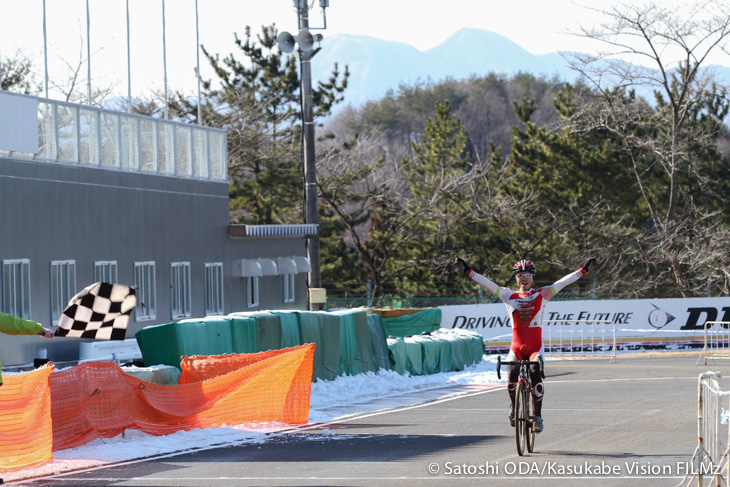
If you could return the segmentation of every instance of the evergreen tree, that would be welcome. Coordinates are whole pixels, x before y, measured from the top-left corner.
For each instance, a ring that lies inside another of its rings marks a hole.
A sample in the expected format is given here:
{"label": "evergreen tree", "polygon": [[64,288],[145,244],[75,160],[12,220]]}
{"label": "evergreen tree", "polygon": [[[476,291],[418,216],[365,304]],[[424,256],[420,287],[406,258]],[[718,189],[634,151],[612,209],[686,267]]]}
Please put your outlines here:
{"label": "evergreen tree", "polygon": [[461,247],[469,232],[469,203],[462,193],[460,187],[471,176],[472,162],[466,130],[462,123],[453,115],[450,102],[446,100],[435,105],[435,115],[426,121],[424,132],[419,143],[412,142],[413,158],[404,158],[401,163],[409,184],[409,200],[407,206],[409,214],[414,216],[409,231],[418,236],[413,246],[399,249],[399,258],[393,262],[408,262],[410,266],[400,265],[408,271],[399,277],[399,286],[413,294],[438,291],[433,289],[420,288],[415,283],[432,281],[440,274],[448,273],[454,249]]}
{"label": "evergreen tree", "polygon": [[[246,27],[243,40],[235,35],[236,51],[223,58],[203,48],[203,53],[213,68],[216,78],[203,83],[205,101],[202,107],[204,125],[228,128],[228,156],[230,183],[231,218],[234,222],[258,224],[290,223],[302,221],[303,179],[301,139],[300,79],[295,55],[283,54],[277,46],[276,39],[278,32],[274,24],[262,27],[261,33],[254,37],[250,27]],[[314,117],[326,117],[334,105],[342,101],[342,93],[347,85],[348,71],[341,72],[336,64],[329,78],[313,89]],[[174,116],[191,121],[195,120],[198,108],[192,100],[177,93],[171,105]]]}

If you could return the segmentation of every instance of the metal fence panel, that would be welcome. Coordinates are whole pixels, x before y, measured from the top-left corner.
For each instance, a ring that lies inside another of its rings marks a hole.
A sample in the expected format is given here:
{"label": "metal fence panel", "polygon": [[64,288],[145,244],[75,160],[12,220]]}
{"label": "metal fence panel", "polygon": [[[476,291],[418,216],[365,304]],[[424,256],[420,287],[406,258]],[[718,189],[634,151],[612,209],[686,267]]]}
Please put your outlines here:
{"label": "metal fence panel", "polygon": [[175,132],[172,126],[158,122],[157,126],[158,134],[157,140],[158,146],[158,171],[163,174],[173,175],[175,171],[175,162],[174,158],[175,154],[174,146]]}
{"label": "metal fence panel", "polygon": [[226,144],[222,142],[225,138],[224,134],[213,132],[209,132],[209,156],[210,178],[216,180],[223,180],[227,179],[227,155]]}
{"label": "metal fence panel", "polygon": [[193,175],[192,164],[192,153],[191,149],[192,137],[192,129],[189,127],[175,126],[175,139],[176,161],[175,174],[178,176],[185,176],[189,177]]}
{"label": "metal fence panel", "polygon": [[100,121],[98,112],[93,110],[81,108],[79,111],[79,119],[80,123],[79,128],[80,152],[80,162],[91,165],[96,166],[100,165],[100,142],[98,129]]}
{"label": "metal fence panel", "polygon": [[60,105],[58,108],[58,120],[57,124],[58,144],[58,157],[59,161],[75,163],[79,163],[78,142],[78,130],[77,121],[78,111],[77,107]]}
{"label": "metal fence panel", "polygon": [[209,169],[208,152],[208,141],[207,132],[203,130],[194,128],[192,131],[193,141],[193,176],[204,179],[208,178],[210,173]]}
{"label": "metal fence panel", "polygon": [[24,95],[17,95],[38,100],[39,150],[37,154],[18,152],[0,151],[0,155],[21,159],[70,164],[79,164],[128,171],[134,171],[186,178],[227,182],[227,138],[225,130],[188,124],[99,108]]}
{"label": "metal fence panel", "polygon": [[101,153],[102,157],[101,162],[101,167],[114,168],[119,168],[120,164],[119,157],[120,157],[119,136],[119,115],[112,113],[101,113]]}
{"label": "metal fence panel", "polygon": [[149,120],[141,120],[139,129],[140,147],[140,170],[147,172],[157,172],[158,166],[158,156],[156,128],[157,126],[155,121]]}
{"label": "metal fence panel", "polygon": [[139,149],[138,124],[139,120],[135,118],[121,117],[121,125],[120,164],[121,168],[127,170],[139,170]]}
{"label": "metal fence panel", "polygon": [[38,117],[39,115],[39,151],[38,158],[42,160],[57,160],[57,149],[55,133],[56,121],[55,109],[56,105],[49,103],[39,102]]}

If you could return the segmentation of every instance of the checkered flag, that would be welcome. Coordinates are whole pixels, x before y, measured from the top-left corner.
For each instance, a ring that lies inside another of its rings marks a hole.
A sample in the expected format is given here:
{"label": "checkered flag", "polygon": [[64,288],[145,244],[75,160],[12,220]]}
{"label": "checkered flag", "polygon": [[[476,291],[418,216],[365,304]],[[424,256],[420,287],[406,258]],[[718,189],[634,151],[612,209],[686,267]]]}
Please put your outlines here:
{"label": "checkered flag", "polygon": [[73,297],[61,315],[55,335],[76,338],[85,338],[101,340],[124,340],[131,312],[136,304],[135,288],[124,285],[99,282],[87,287]]}

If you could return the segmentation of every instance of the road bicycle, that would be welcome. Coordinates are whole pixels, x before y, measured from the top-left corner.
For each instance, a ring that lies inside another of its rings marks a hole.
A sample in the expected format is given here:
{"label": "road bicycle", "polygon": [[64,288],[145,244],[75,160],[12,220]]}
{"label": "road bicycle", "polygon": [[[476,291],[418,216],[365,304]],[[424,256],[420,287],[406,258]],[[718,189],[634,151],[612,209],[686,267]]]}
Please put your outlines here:
{"label": "road bicycle", "polygon": [[[504,362],[505,365],[520,366],[519,377],[515,392],[514,415],[514,422],[517,451],[520,456],[524,455],[525,451],[533,453],[535,437],[532,392],[533,387],[530,376],[530,364],[537,364],[540,369],[540,373],[544,377],[542,367],[539,361],[532,362],[528,360],[518,360],[514,361]],[[501,380],[501,367],[503,363],[500,356],[498,357],[497,364],[497,376]]]}

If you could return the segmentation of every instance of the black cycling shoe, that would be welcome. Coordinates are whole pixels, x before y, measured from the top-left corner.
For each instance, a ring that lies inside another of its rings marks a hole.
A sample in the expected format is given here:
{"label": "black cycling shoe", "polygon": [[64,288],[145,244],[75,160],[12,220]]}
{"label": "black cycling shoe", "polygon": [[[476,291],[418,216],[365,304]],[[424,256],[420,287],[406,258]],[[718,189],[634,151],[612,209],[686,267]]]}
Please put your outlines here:
{"label": "black cycling shoe", "polygon": [[533,420],[533,429],[535,433],[540,433],[544,430],[543,422],[542,418],[539,416],[535,416]]}
{"label": "black cycling shoe", "polygon": [[509,422],[511,427],[515,427],[514,410],[514,405],[511,405],[509,411]]}

